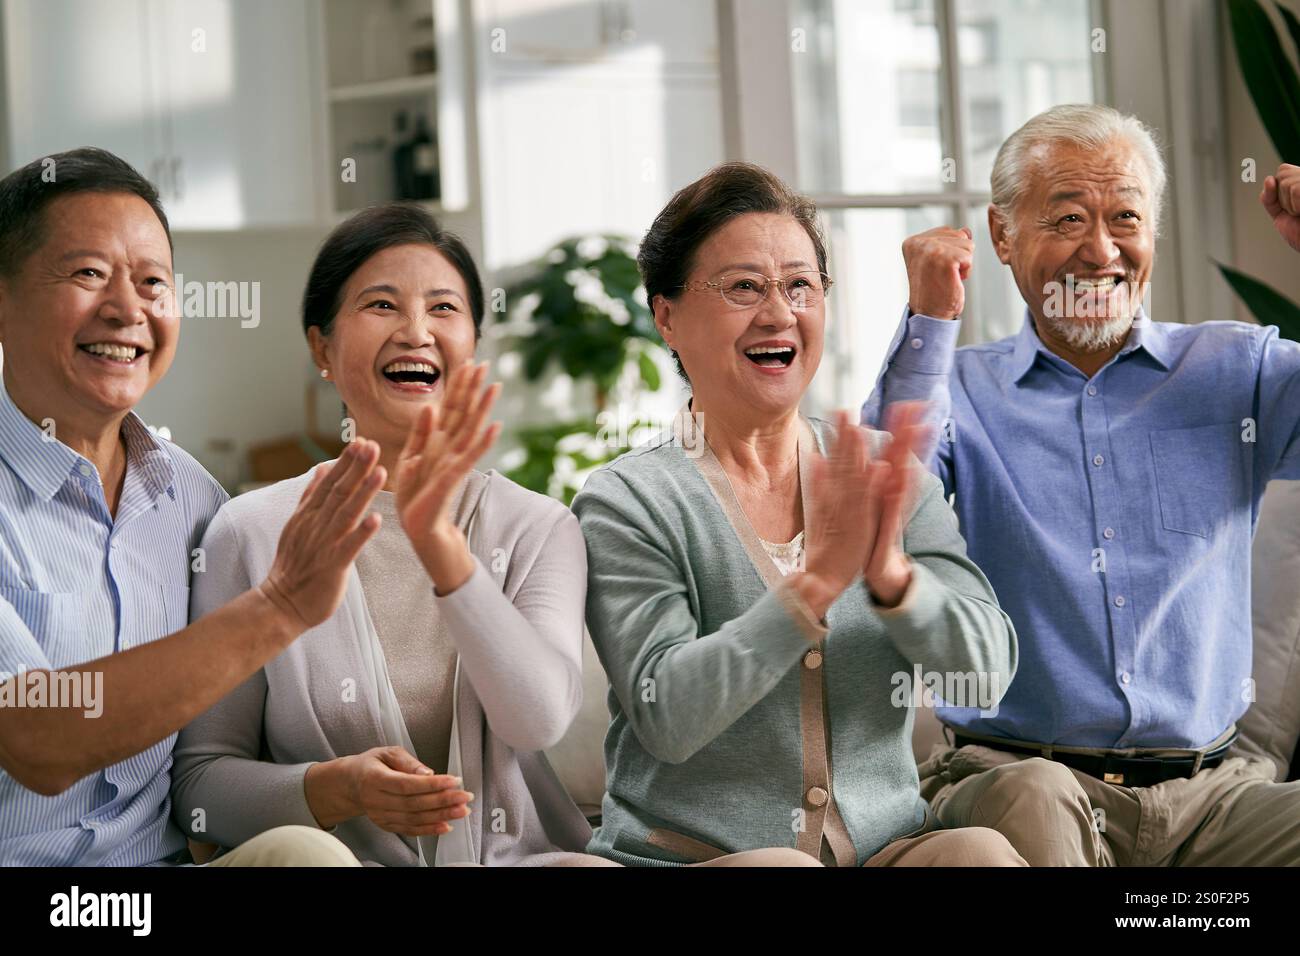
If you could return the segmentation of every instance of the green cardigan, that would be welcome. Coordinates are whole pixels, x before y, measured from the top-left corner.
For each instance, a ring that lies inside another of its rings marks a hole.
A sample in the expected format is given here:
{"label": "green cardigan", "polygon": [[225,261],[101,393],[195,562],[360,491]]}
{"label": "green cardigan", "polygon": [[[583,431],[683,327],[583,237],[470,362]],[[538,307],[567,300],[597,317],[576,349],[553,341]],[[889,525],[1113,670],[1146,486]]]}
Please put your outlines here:
{"label": "green cardigan", "polygon": [[[910,744],[914,719],[911,708],[898,705],[900,677],[922,671],[983,673],[1000,697],[1016,671],[1015,632],[984,575],[970,560],[938,480],[928,472],[904,533],[904,548],[914,562],[913,584],[899,609],[877,609],[859,579],[836,600],[824,619],[830,633],[817,645],[817,623],[754,544],[757,540],[705,443],[693,439],[685,408],[675,428],[595,472],[573,502],[588,548],[587,624],[611,684],[608,702],[612,718],[605,742],[607,783],[602,822],[587,850],[630,865],[672,865],[759,847],[796,847],[818,855],[828,793],[852,844],[836,857],[860,865],[889,842],[923,827],[927,817]],[[822,420],[802,420],[801,465],[806,490],[807,447],[823,452],[835,426]],[[825,790],[809,790],[809,767],[822,749],[822,716],[832,728],[823,761]],[[815,721],[819,740],[810,748],[809,721]],[[888,437],[872,433],[876,449]]]}

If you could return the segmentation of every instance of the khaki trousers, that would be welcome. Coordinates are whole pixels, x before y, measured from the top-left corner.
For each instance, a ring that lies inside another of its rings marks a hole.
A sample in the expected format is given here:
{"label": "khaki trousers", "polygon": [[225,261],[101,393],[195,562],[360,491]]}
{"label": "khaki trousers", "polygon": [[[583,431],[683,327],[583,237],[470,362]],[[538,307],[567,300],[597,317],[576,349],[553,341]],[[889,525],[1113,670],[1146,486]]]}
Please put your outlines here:
{"label": "khaki trousers", "polygon": [[321,830],[301,825],[288,825],[265,831],[203,865],[213,867],[354,867],[362,866],[350,850],[335,837]]}
{"label": "khaki trousers", "polygon": [[1176,779],[1140,789],[1114,785],[1046,759],[969,745],[960,749],[938,744],[920,768],[921,792],[946,827],[988,827],[1000,832],[1031,866],[1243,866],[1300,865],[1300,782],[1275,784],[1273,763],[1265,759],[1235,757],[1186,779]]}

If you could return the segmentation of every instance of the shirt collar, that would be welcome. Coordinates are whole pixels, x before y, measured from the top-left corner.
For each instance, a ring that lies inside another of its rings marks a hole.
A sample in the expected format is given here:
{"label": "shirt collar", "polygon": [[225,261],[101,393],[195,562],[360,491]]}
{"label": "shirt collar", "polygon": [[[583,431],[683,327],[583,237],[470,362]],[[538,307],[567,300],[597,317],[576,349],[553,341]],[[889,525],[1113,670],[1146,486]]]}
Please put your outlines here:
{"label": "shirt collar", "polygon": [[1169,347],[1167,327],[1159,324],[1150,319],[1140,306],[1134,321],[1132,330],[1124,347],[1120,352],[1123,354],[1141,349],[1165,371],[1169,371],[1171,357]]}
{"label": "shirt collar", "polygon": [[[1125,344],[1118,354],[1125,355],[1140,349],[1150,356],[1162,370],[1169,370],[1169,357],[1167,335],[1164,329],[1148,317],[1140,306]],[[1033,366],[1038,354],[1053,355],[1043,344],[1036,333],[1030,311],[1026,307],[1024,323],[1016,339],[1012,355],[1011,375],[1013,383],[1018,384]]]}
{"label": "shirt collar", "polygon": [[1018,384],[1033,366],[1039,352],[1047,351],[1036,334],[1031,313],[1026,306],[1022,327],[1016,338],[1012,356],[1011,376],[1013,383]]}
{"label": "shirt collar", "polygon": [[[49,437],[45,431],[30,420],[13,402],[0,378],[0,457],[33,492],[45,501],[51,500],[68,479],[77,474],[81,466],[94,467],[87,459],[62,443]],[[121,431],[126,443],[128,476],[139,474],[153,500],[165,492],[173,495],[175,468],[170,455],[161,441],[148,428],[135,412],[130,412],[123,421]]]}

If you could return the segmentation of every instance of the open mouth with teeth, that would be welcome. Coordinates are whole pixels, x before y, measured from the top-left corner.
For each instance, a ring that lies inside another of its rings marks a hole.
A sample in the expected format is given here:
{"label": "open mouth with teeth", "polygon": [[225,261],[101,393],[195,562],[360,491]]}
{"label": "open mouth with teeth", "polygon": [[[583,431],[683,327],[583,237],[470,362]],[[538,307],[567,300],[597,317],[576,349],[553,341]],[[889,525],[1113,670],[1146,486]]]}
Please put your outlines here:
{"label": "open mouth with teeth", "polygon": [[441,371],[431,363],[422,362],[400,361],[390,363],[381,370],[384,376],[391,382],[402,385],[431,387],[440,379]]}
{"label": "open mouth with teeth", "polygon": [[753,363],[763,368],[777,368],[788,367],[792,362],[795,356],[795,348],[787,346],[767,347],[762,346],[749,348],[744,351],[745,356]]}
{"label": "open mouth with teeth", "polygon": [[1119,283],[1119,278],[1115,276],[1107,276],[1098,278],[1086,278],[1072,277],[1073,287],[1076,293],[1083,294],[1106,294],[1113,290]]}
{"label": "open mouth with teeth", "polygon": [[129,365],[148,351],[138,346],[131,346],[112,343],[90,343],[77,346],[80,350],[100,359],[123,365]]}

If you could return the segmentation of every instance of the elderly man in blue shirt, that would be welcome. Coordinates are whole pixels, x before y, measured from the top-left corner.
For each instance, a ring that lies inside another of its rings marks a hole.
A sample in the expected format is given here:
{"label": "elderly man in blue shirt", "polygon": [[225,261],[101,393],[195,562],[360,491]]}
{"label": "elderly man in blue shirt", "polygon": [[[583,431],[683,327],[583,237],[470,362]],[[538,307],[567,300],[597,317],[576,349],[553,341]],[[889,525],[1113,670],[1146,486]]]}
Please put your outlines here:
{"label": "elderly man in blue shirt", "polygon": [[[988,577],[1021,638],[1019,671],[995,713],[943,706],[938,714],[955,736],[922,767],[923,792],[945,825],[995,827],[1032,865],[1300,865],[1300,783],[1274,783],[1272,762],[1225,755],[1251,697],[1251,542],[1265,485],[1272,478],[1300,479],[1300,344],[1279,339],[1277,329],[1221,320],[1194,325],[1155,321],[1140,306],[1152,272],[1165,170],[1153,137],[1139,121],[1105,106],[1059,106],[1034,117],[1003,144],[994,163],[988,224],[999,259],[1010,268],[1028,309],[1019,334],[997,342],[956,349],[973,245],[969,231],[939,227],[905,241],[910,303],[875,389],[863,407],[863,422],[876,424],[893,401],[927,399],[933,403],[936,445],[929,462],[954,500],[971,555]],[[1283,236],[1296,246],[1300,208],[1295,167],[1283,166],[1261,197]]]}
{"label": "elderly man in blue shirt", "polygon": [[[265,581],[188,627],[189,572],[202,573],[203,559],[195,548],[226,494],[191,456],[149,430],[132,409],[169,368],[179,335],[169,227],[155,189],[125,162],[103,150],[79,149],[38,160],[0,180],[0,343],[4,348],[0,411],[0,865],[140,865],[189,863],[187,840],[171,819],[170,770],[176,733],[338,607],[353,558],[379,524],[365,509],[384,480],[375,443],[355,442],[331,471],[305,493],[279,544],[274,566]],[[359,865],[344,845],[310,821],[265,832],[216,860],[219,865]]]}

